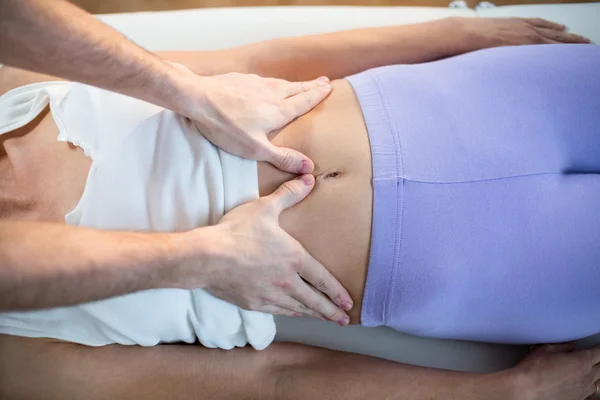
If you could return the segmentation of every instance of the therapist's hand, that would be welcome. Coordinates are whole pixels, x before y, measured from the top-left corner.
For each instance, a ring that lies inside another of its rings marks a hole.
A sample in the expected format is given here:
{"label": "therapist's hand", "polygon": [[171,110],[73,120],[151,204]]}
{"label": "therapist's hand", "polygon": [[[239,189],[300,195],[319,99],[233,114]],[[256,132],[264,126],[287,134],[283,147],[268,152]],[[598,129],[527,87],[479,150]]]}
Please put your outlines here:
{"label": "therapist's hand", "polygon": [[198,76],[189,71],[186,78],[189,82],[183,84],[186,100],[184,109],[181,113],[191,119],[205,137],[217,146],[232,154],[249,159],[269,162],[280,170],[296,174],[311,173],[314,168],[312,161],[298,151],[273,145],[267,138],[268,133],[283,127],[296,118],[308,112],[320,103],[331,91],[328,78],[323,77],[309,82],[289,82],[281,79],[265,78],[251,74],[232,73],[214,76]]}
{"label": "therapist's hand", "polygon": [[[279,216],[282,211],[298,203],[310,193],[315,183],[314,177],[308,174],[285,183],[272,194],[240,206],[227,213],[216,225],[198,229],[196,233],[203,235],[194,240],[207,246],[210,253],[205,264],[204,280],[201,286],[215,296],[233,303],[245,309],[289,316],[305,315],[324,318],[346,326],[350,318],[341,308],[348,310],[353,306],[350,295],[322,264],[315,259],[293,238],[279,226]],[[192,264],[185,268],[190,277],[189,285],[194,287],[193,276],[198,273],[198,265]]]}

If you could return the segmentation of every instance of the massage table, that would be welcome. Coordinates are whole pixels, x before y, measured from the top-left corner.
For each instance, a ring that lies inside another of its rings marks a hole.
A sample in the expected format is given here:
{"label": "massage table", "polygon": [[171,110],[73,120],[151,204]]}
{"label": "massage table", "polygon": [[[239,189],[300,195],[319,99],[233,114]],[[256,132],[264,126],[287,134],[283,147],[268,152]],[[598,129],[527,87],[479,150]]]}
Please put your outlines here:
{"label": "massage table", "polygon": [[[452,16],[475,18],[480,17],[540,17],[566,24],[572,31],[586,36],[600,45],[600,2],[581,4],[527,5],[472,9],[420,7],[295,7],[255,7],[200,9],[177,11],[98,15],[101,20],[117,29],[142,46],[150,50],[209,50],[227,48],[278,37],[306,35],[355,28],[408,24]],[[421,338],[399,333],[387,328],[368,328],[357,326],[342,328],[334,324],[315,319],[276,317],[278,330],[276,341],[299,341],[311,345],[371,355],[410,364],[464,371],[483,372],[495,371],[515,365],[528,350],[528,346],[513,346]],[[600,343],[600,334],[581,341],[578,345],[587,346]]]}

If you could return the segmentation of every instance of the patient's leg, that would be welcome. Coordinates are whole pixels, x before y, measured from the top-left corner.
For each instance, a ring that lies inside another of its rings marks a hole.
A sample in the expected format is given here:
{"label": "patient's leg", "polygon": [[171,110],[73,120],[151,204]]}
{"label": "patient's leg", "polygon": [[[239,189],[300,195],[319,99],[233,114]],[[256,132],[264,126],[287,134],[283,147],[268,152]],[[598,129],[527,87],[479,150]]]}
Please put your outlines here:
{"label": "patient's leg", "polygon": [[149,348],[116,345],[94,348],[45,340],[4,336],[0,335],[0,398],[15,400],[114,400],[223,399],[291,400],[336,399],[354,400],[363,399],[462,399],[508,399],[503,373],[482,375],[444,371],[404,365],[364,356],[321,349],[295,344],[278,343],[261,352],[245,348],[228,351],[204,348],[198,345],[165,345]]}

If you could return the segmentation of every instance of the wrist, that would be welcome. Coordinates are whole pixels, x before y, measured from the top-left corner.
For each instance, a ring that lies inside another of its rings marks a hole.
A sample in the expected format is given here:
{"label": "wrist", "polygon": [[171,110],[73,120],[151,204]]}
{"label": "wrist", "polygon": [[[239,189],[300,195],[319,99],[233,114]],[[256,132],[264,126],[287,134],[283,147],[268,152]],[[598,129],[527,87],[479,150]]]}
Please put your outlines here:
{"label": "wrist", "polygon": [[184,66],[170,64],[172,70],[169,72],[168,79],[171,94],[170,99],[171,104],[168,108],[177,113],[191,119],[196,120],[201,119],[201,111],[205,109],[209,103],[208,97],[206,92],[205,77],[195,74]]}
{"label": "wrist", "polygon": [[516,370],[513,368],[508,370],[482,375],[482,380],[481,384],[485,387],[490,387],[490,392],[498,395],[488,397],[491,399],[522,400],[529,400],[526,394],[524,381]]}
{"label": "wrist", "polygon": [[210,233],[211,227],[204,227],[184,232],[170,233],[165,235],[163,241],[163,247],[165,250],[165,262],[161,264],[160,270],[156,274],[155,288],[183,288],[187,289],[204,288],[209,285],[209,277],[214,274],[208,268],[216,263],[210,261],[215,259],[218,252],[218,245],[210,241],[211,234]]}
{"label": "wrist", "polygon": [[457,55],[477,50],[484,47],[479,42],[477,31],[473,26],[472,28],[474,18],[460,17],[449,17],[439,21],[444,24],[444,37],[452,43],[449,46],[454,53],[450,55]]}

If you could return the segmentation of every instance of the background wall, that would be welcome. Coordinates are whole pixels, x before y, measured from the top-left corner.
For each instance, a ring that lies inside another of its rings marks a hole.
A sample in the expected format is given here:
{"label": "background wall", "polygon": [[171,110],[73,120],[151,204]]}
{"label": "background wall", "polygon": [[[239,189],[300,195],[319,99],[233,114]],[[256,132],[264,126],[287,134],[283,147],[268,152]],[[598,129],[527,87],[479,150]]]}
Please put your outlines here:
{"label": "background wall", "polygon": [[[358,5],[381,6],[428,6],[447,7],[451,0],[71,0],[76,4],[92,13],[104,13],[146,11],[209,7],[244,6],[293,5]],[[491,0],[495,5],[521,4],[550,3],[564,3],[591,2],[595,0]],[[466,0],[471,7],[475,6],[480,0]]]}

